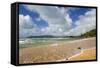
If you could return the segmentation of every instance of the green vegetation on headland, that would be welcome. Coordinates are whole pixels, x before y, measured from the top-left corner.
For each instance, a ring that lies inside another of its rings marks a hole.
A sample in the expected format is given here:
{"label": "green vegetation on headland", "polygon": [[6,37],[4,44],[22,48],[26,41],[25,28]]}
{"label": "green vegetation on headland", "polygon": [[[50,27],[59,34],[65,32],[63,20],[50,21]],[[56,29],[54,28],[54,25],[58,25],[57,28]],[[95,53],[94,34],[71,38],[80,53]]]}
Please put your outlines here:
{"label": "green vegetation on headland", "polygon": [[85,33],[86,34],[82,34],[81,37],[85,37],[86,38],[91,37],[95,37],[96,35],[96,29],[94,29],[90,31]]}

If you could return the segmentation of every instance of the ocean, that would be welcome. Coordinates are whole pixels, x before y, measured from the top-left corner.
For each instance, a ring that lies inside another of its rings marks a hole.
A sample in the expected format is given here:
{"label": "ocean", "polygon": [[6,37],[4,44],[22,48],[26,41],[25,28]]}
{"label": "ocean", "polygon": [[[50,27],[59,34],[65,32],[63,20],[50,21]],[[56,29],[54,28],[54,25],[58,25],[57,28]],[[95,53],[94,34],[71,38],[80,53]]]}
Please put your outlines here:
{"label": "ocean", "polygon": [[48,45],[56,43],[61,43],[69,41],[75,40],[75,38],[25,38],[23,39],[19,39],[19,48],[25,48],[35,46],[41,46]]}

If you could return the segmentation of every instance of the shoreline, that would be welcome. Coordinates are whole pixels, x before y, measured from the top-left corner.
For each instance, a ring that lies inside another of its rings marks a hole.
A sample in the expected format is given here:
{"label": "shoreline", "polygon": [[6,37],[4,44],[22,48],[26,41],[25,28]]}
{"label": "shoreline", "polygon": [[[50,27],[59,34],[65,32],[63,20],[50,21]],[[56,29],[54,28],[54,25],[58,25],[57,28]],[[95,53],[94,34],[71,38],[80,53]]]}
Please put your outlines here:
{"label": "shoreline", "polygon": [[[74,40],[65,42],[65,44],[72,43],[81,42],[82,41],[86,41],[96,38],[94,37],[90,38],[86,38]],[[54,43],[52,44],[50,45],[52,46],[59,46],[60,43]]]}
{"label": "shoreline", "polygon": [[95,38],[97,37],[92,37],[90,38],[85,38],[74,40],[66,42],[68,43],[72,43],[84,41],[90,40],[94,38]]}
{"label": "shoreline", "polygon": [[84,51],[94,49],[96,48],[94,47],[92,48],[81,50],[81,52],[72,56],[68,58],[68,60],[65,59],[67,58],[59,59],[61,60],[56,60],[56,62],[59,61],[69,61],[73,58],[78,56],[84,52]]}
{"label": "shoreline", "polygon": [[84,53],[84,51],[89,50],[95,49],[95,47],[87,49],[85,49],[81,50],[81,52],[68,58],[68,60],[69,60],[80,55]]}
{"label": "shoreline", "polygon": [[[62,44],[63,43],[64,44],[73,43],[77,43],[78,42],[90,40],[95,38],[96,37],[93,37],[89,38],[84,38],[80,39],[72,40],[65,42],[66,41],[62,42],[58,42],[52,43],[48,45],[42,45],[45,46],[58,46]],[[21,48],[19,49],[21,49],[25,48],[23,49],[34,47],[43,47],[41,46],[29,46],[31,47],[27,47],[23,48],[25,47]]]}
{"label": "shoreline", "polygon": [[[29,63],[27,62],[31,63],[35,63],[46,62],[44,61],[49,62],[56,61],[54,62],[67,61],[73,61],[69,59],[71,58],[71,57],[76,55],[76,57],[84,52],[84,51],[88,51],[86,53],[89,51],[86,50],[90,50],[96,47],[96,43],[95,39],[97,38],[93,37],[91,38],[80,39],[78,40],[72,41],[61,43],[59,43],[55,44],[55,42],[52,46],[52,44],[47,44],[47,46],[33,47],[20,49],[19,52],[19,63]],[[92,51],[90,51],[88,52],[92,53]],[[95,49],[93,51],[97,51]],[[95,57],[95,53],[93,56]],[[80,48],[80,49],[77,48],[81,47]],[[89,59],[93,60],[90,58],[89,58]],[[78,52],[78,55],[77,54]]]}

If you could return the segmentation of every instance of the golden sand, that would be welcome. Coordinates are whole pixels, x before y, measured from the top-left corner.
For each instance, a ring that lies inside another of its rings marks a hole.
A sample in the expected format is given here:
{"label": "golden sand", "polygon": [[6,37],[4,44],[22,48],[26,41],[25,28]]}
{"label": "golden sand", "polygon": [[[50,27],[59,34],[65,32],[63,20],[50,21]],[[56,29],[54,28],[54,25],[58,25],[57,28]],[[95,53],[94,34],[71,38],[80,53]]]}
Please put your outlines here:
{"label": "golden sand", "polygon": [[77,60],[92,60],[96,59],[96,48],[90,48],[92,49],[88,49],[81,51],[83,52],[78,55],[69,59],[70,60],[74,60],[72,61]]}
{"label": "golden sand", "polygon": [[[91,60],[96,59],[96,49],[92,47],[96,47],[96,39],[95,37],[93,38],[89,38],[85,39],[77,40],[71,42],[70,40],[70,42],[58,43],[51,45],[53,44],[48,44],[48,46],[33,47],[25,48],[19,50],[19,62],[20,64],[27,63],[34,63],[49,62],[67,61],[78,60]],[[83,53],[77,56],[72,58],[69,60],[68,58],[72,56],[76,55],[76,54],[81,52],[81,49],[78,49],[79,47],[82,48],[83,50]],[[94,49],[89,49],[89,48],[93,48]],[[84,50],[84,49],[88,49],[86,50]]]}

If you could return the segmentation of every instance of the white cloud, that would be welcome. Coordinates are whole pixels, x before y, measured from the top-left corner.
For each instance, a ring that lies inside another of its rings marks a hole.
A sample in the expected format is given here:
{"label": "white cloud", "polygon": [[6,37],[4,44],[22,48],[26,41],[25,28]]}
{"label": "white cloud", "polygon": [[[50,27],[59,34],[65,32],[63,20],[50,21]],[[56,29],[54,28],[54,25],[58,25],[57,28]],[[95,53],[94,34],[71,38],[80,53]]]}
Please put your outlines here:
{"label": "white cloud", "polygon": [[51,7],[53,6],[45,6],[31,5],[26,5],[28,6],[25,5],[26,8],[31,11],[35,11],[39,13],[41,18],[48,22],[48,25],[50,25],[46,28],[40,30],[43,31],[44,34],[49,34],[53,35],[51,34],[56,35],[63,35],[63,33],[71,28],[71,25],[72,21],[70,17],[69,18],[69,14],[66,13],[64,8],[58,8],[57,6],[53,7],[55,6]]}
{"label": "white cloud", "polygon": [[85,15],[82,15],[78,18],[80,19],[75,22],[76,24],[76,28],[74,28],[70,30],[67,32],[65,32],[66,35],[75,36],[77,36],[87,32],[91,30],[96,28],[96,10],[94,8],[93,10],[86,12]]}
{"label": "white cloud", "polygon": [[30,16],[28,15],[25,16],[20,14],[19,17],[19,21],[20,27],[29,29],[34,27],[33,26],[32,24],[33,24]]}
{"label": "white cloud", "polygon": [[23,16],[25,15],[20,14],[19,17],[19,37],[26,37],[32,35],[34,35],[32,34],[38,30],[38,29],[36,25],[35,23],[34,25],[34,23],[29,15]]}
{"label": "white cloud", "polygon": [[25,6],[27,5],[24,6],[28,9],[26,10],[34,11],[38,12],[40,14],[40,18],[39,16],[36,20],[40,21],[42,19],[44,20],[48,23],[48,27],[42,28],[43,29],[38,28],[38,26],[33,22],[32,18],[28,15],[24,16],[25,15],[19,15],[19,21],[20,29],[19,33],[20,37],[26,37],[32,35],[54,35],[58,36],[57,35],[59,36],[62,35],[75,36],[80,35],[89,31],[93,29],[95,29],[96,25],[96,10],[93,9],[93,10],[87,12],[83,15],[79,16],[79,18],[75,23],[76,27],[75,28],[71,28],[72,26],[72,20],[67,12],[69,10],[66,8],[61,7],[59,8],[55,6],[56,7],[52,6],[54,7],[50,6],[45,6],[29,5]]}

